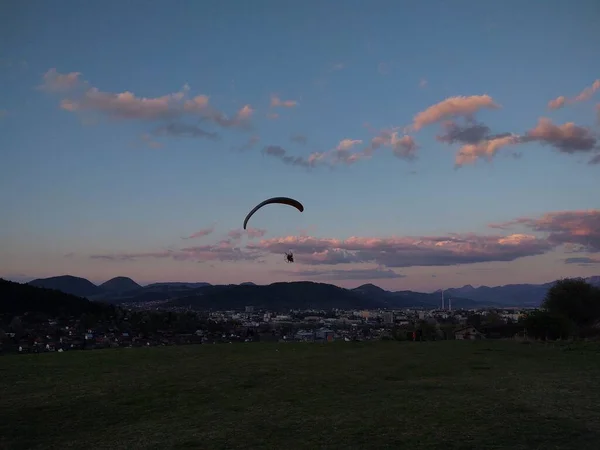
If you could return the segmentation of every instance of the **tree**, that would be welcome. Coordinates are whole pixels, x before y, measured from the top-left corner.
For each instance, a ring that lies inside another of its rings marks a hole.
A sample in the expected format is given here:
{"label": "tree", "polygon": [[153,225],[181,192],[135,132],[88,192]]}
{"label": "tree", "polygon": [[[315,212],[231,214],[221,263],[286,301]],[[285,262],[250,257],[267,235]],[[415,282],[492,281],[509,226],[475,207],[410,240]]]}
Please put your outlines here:
{"label": "tree", "polygon": [[528,336],[538,339],[551,339],[566,338],[573,334],[576,327],[574,322],[564,315],[544,310],[535,310],[526,314],[522,321],[522,325],[526,328]]}
{"label": "tree", "polygon": [[568,318],[576,324],[580,326],[586,326],[592,324],[600,319],[600,289],[593,286],[581,278],[568,278],[557,281],[548,291],[542,306],[545,310],[554,315],[561,315]]}

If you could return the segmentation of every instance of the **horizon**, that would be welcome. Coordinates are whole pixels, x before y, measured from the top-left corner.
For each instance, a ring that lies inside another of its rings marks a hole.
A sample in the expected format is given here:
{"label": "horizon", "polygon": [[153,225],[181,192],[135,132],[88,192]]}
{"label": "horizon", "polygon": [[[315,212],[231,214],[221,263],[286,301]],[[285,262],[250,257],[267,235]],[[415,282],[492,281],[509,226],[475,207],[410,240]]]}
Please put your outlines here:
{"label": "horizon", "polygon": [[[207,2],[90,4],[5,1],[0,8],[0,37],[7,44],[0,49],[0,212],[0,278],[46,278],[62,272],[91,280],[110,279],[113,273],[129,273],[132,279],[226,284],[313,281],[348,287],[371,283],[384,289],[431,292],[451,286],[497,286],[509,284],[541,284],[561,278],[597,276],[600,262],[600,60],[592,58],[600,38],[598,1],[582,0],[575,10],[559,0],[451,6],[442,1],[397,3],[381,0],[373,4],[312,1],[284,6],[274,0]],[[244,217],[257,203],[274,196],[290,196],[305,205],[304,213],[283,205],[268,205],[251,217],[248,230],[241,229]],[[283,254],[291,249],[297,262],[286,265]]]}
{"label": "horizon", "polygon": [[[431,294],[452,289],[459,289],[467,287],[472,287],[476,289],[481,287],[498,288],[518,284],[541,285],[551,283],[559,279],[538,283],[509,283],[501,285],[493,285],[493,286],[473,284],[470,283],[465,285],[440,288],[433,290],[424,290],[420,291],[408,289],[398,289],[395,291],[404,291],[402,290]],[[130,277],[124,276],[117,276],[101,281],[91,280],[84,277],[76,277],[84,279],[97,286],[101,285],[116,278],[126,278],[141,286],[143,288],[153,284],[183,283],[181,284],[205,283],[213,285],[218,285],[221,283],[210,283],[203,281],[154,281],[150,282],[142,281],[140,282]],[[331,283],[321,281],[307,280],[294,280],[292,281],[279,281],[263,283],[257,283],[250,281],[245,281],[237,283],[231,283],[229,284],[240,285],[246,283],[251,283],[257,286],[268,286],[277,283],[295,283],[308,282],[328,284],[347,289],[354,289],[369,284],[382,289],[390,291],[395,290],[385,289],[374,282],[361,283],[351,287],[346,287]],[[26,284],[32,281],[45,278],[30,278],[31,277],[9,279],[0,276],[0,279]],[[66,275],[57,275],[46,278],[70,277],[75,277],[74,275],[64,274]],[[600,275],[593,275],[588,277],[580,277],[584,279],[600,277]],[[230,283],[222,283],[222,285]]]}

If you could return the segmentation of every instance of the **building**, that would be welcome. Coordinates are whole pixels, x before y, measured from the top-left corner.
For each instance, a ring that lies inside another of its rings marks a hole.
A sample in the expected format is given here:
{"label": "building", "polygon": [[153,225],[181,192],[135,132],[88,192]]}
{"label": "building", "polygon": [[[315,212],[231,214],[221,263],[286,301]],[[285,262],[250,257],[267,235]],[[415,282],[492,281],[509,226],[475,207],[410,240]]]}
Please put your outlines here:
{"label": "building", "polygon": [[463,327],[455,330],[454,335],[456,340],[476,340],[485,338],[478,330],[471,326],[466,326],[468,327]]}
{"label": "building", "polygon": [[330,329],[324,328],[322,328],[316,331],[316,338],[324,340],[329,342],[333,341],[334,337],[334,331]]}
{"label": "building", "polygon": [[253,313],[254,311],[254,307],[252,306],[246,306],[245,308],[245,312],[248,313]]}
{"label": "building", "polygon": [[386,311],[383,313],[383,317],[384,323],[389,324],[393,324],[394,322],[394,312],[392,311]]}

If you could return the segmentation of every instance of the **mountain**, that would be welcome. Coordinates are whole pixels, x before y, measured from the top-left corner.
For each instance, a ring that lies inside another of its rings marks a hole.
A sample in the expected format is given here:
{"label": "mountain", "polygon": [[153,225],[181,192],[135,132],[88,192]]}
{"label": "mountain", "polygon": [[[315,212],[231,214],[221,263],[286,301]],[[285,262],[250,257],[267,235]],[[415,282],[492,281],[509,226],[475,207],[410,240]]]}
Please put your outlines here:
{"label": "mountain", "polygon": [[87,297],[99,294],[103,292],[102,289],[86,279],[69,275],[64,275],[47,278],[31,280],[28,284],[34,286],[49,289],[53,289],[81,297]]}
{"label": "mountain", "polygon": [[[365,284],[351,290],[364,298],[376,299],[381,302],[392,308],[409,308],[413,307],[432,308],[436,308],[441,306],[441,292],[431,293],[423,293],[411,291],[387,291],[379,287],[372,284]],[[454,308],[469,308],[490,306],[494,306],[494,303],[484,300],[476,301],[468,298],[464,298],[456,296],[452,299]]]}
{"label": "mountain", "polygon": [[[548,290],[555,282],[540,284],[512,284],[493,287],[483,286],[475,288],[469,284],[460,288],[451,288],[444,291],[445,298],[451,297],[453,306],[455,305],[454,297],[461,297],[470,299],[477,302],[484,301],[503,306],[539,306],[543,301]],[[585,278],[588,283],[600,287],[600,276],[594,276]]]}
{"label": "mountain", "polygon": [[[327,309],[334,308],[352,309],[385,308],[438,308],[441,304],[441,291],[426,293],[410,291],[388,291],[370,283],[351,289],[345,289],[330,284],[307,282],[275,283],[268,285],[258,285],[248,282],[237,285],[213,285],[209,283],[163,282],[141,286],[129,278],[117,276],[98,287],[84,278],[63,276],[34,280],[29,284],[55,289],[96,300],[117,304],[168,300],[172,305],[189,306],[199,309],[242,309],[246,304],[276,310],[311,308]],[[541,284],[514,284],[494,287],[482,286],[476,288],[470,285],[444,290],[446,308],[451,298],[453,309],[463,308],[524,306],[535,307],[540,305],[553,282]],[[586,278],[589,283],[600,286],[600,276]]]}
{"label": "mountain", "polygon": [[212,309],[216,310],[241,309],[248,305],[275,311],[283,311],[291,309],[361,309],[386,307],[386,303],[377,298],[363,297],[349,290],[329,284],[303,281],[299,282],[278,282],[266,286],[246,285],[210,286],[201,289],[191,295],[172,300],[170,304],[176,306],[190,306],[196,309]]}
{"label": "mountain", "polygon": [[157,283],[153,283],[145,286],[145,288],[161,289],[164,288],[170,289],[171,288],[193,288],[209,286],[212,284],[204,282],[159,282]]}
{"label": "mountain", "polygon": [[103,283],[99,286],[103,291],[110,292],[124,292],[133,291],[137,289],[141,289],[143,287],[138,284],[130,278],[121,276],[117,276]]}
{"label": "mountain", "polygon": [[63,313],[70,315],[79,315],[83,313],[97,313],[109,310],[109,306],[103,303],[97,302],[92,302],[86,299],[70,294],[65,293],[58,290],[37,287],[30,284],[25,284],[0,279],[0,314],[10,314],[19,315],[28,312],[39,312],[53,315]]}

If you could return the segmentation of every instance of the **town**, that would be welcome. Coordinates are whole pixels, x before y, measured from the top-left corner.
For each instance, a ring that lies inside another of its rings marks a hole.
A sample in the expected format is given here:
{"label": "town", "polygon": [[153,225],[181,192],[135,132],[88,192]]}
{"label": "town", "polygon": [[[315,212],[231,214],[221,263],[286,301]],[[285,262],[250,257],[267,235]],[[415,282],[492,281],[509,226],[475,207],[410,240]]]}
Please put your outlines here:
{"label": "town", "polygon": [[507,338],[523,336],[524,327],[518,323],[527,309],[463,309],[453,310],[449,307],[430,310],[422,309],[381,310],[290,310],[286,315],[248,306],[242,311],[197,312],[186,308],[165,306],[163,301],[132,304],[112,309],[114,313],[97,316],[87,313],[77,317],[49,317],[39,313],[27,313],[20,316],[4,317],[4,325],[0,330],[0,353],[31,353],[125,347],[130,347],[270,341],[281,342],[315,342],[381,340],[429,340]]}

